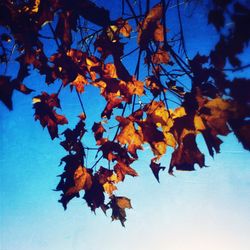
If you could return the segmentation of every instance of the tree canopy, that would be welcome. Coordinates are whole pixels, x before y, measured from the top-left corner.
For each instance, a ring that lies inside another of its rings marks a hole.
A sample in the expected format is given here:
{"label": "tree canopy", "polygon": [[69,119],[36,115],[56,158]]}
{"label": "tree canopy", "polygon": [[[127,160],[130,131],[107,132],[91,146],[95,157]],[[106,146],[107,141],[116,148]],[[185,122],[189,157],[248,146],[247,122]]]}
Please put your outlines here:
{"label": "tree canopy", "polygon": [[[198,136],[202,137],[211,156],[220,152],[221,137],[233,132],[246,150],[250,150],[250,106],[250,79],[237,76],[237,72],[247,70],[250,66],[243,55],[249,49],[250,31],[248,27],[250,20],[250,9],[243,1],[213,0],[210,4],[207,19],[211,29],[216,29],[219,39],[207,55],[199,54],[199,47],[195,56],[190,58],[186,45],[182,19],[182,5],[198,4],[192,0],[182,3],[178,0],[160,1],[141,0],[137,1],[120,0],[120,17],[113,20],[111,16],[113,9],[106,9],[103,1],[75,0],[67,1],[47,0],[15,1],[3,0],[0,4],[0,59],[1,63],[0,88],[0,99],[10,111],[13,107],[12,95],[15,90],[30,95],[34,90],[40,92],[32,96],[35,120],[40,122],[41,126],[47,129],[51,139],[62,138],[60,144],[67,153],[61,160],[64,169],[56,188],[61,194],[60,201],[65,209],[70,201],[81,194],[92,211],[100,208],[105,212],[110,209],[112,220],[120,220],[123,226],[126,219],[125,209],[132,208],[129,198],[116,195],[117,184],[130,176],[134,177],[138,175],[132,164],[143,155],[142,150],[148,145],[154,155],[148,165],[159,182],[159,173],[167,168],[160,162],[168,147],[172,149],[172,154],[168,169],[169,174],[173,175],[175,170],[192,171],[197,164],[201,168],[206,166],[204,153],[200,151],[197,141]],[[60,114],[60,96],[63,91],[76,92],[80,108],[79,119],[73,128],[65,128],[69,122],[66,115]],[[85,90],[89,87],[98,88],[104,104],[98,122],[91,119],[91,110],[87,110],[83,100],[88,98]],[[49,92],[28,83],[29,89],[24,82],[32,74],[41,74],[45,86],[52,86],[58,91]],[[176,10],[175,19],[177,30],[168,30],[168,12],[173,6]],[[86,160],[87,151],[95,151],[94,164],[89,165]],[[92,133],[96,146],[89,146],[85,139],[86,133]],[[11,61],[15,61],[18,65],[10,74],[8,68]],[[92,131],[86,131],[86,124],[91,124]]]}

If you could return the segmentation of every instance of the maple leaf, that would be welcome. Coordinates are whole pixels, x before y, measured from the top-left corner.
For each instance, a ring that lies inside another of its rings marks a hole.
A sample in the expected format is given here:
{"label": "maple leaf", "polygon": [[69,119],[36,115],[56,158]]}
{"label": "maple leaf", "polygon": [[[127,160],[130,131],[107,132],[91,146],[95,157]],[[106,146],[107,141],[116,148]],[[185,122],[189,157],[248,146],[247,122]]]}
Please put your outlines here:
{"label": "maple leaf", "polygon": [[60,166],[64,161],[65,163],[64,171],[60,176],[61,178],[56,188],[56,191],[62,191],[61,198],[59,201],[63,206],[66,210],[68,202],[75,197],[79,197],[79,193],[77,192],[71,192],[71,194],[66,194],[70,188],[74,187],[75,186],[75,182],[74,177],[75,177],[75,173],[78,168],[82,164],[82,160],[80,159],[79,159],[78,155],[69,154],[61,159],[61,163]]}
{"label": "maple leaf", "polygon": [[85,124],[81,118],[80,120],[77,124],[73,130],[69,129],[69,128],[65,130],[62,134],[65,136],[65,140],[59,143],[67,152],[68,150],[70,154],[74,154],[77,155],[81,160],[85,155],[85,151],[81,141],[81,139],[85,133],[86,132],[85,125]]}
{"label": "maple leaf", "polygon": [[159,22],[161,21],[157,21],[156,23],[156,27],[153,35],[153,40],[159,42],[163,42],[164,40],[164,30],[163,25]]}
{"label": "maple leaf", "polygon": [[[138,30],[138,34],[137,41],[141,49],[146,49],[148,46],[148,44],[152,39],[153,41],[154,37],[161,40],[161,37],[158,36],[157,33],[159,33],[159,25],[158,20],[159,22],[162,17],[163,11],[163,7],[161,3],[158,3],[152,8],[142,22],[142,23],[139,24]],[[155,30],[156,32],[156,34],[155,35]],[[157,32],[156,29],[157,29],[158,29]]]}
{"label": "maple leaf", "polygon": [[231,119],[229,123],[238,139],[242,144],[245,149],[250,150],[250,136],[249,132],[250,126],[250,122],[249,120],[241,119],[233,119],[232,121]]}
{"label": "maple leaf", "polygon": [[155,97],[159,96],[162,91],[166,91],[165,90],[161,84],[159,79],[154,76],[150,76],[152,77],[148,77],[145,81],[146,86],[148,87],[150,91],[153,95]]}
{"label": "maple leaf", "polygon": [[159,182],[159,171],[162,170],[164,171],[166,168],[167,167],[162,167],[161,164],[158,164],[152,161],[151,162],[150,167],[154,175],[158,182]]}
{"label": "maple leaf", "polygon": [[106,140],[101,146],[98,151],[102,151],[103,153],[103,157],[110,161],[121,161],[127,164],[130,164],[135,160],[129,156],[128,153],[127,149],[123,147],[118,143],[112,141]]}
{"label": "maple leaf", "polygon": [[92,131],[94,132],[94,136],[98,146],[100,144],[100,140],[103,138],[103,133],[106,132],[105,128],[103,127],[101,122],[97,123],[95,122],[93,126],[92,127]]}
{"label": "maple leaf", "polygon": [[12,110],[13,105],[12,102],[12,95],[14,88],[14,87],[10,80],[10,77],[4,76],[0,76],[0,100],[7,106],[9,110]]}
{"label": "maple leaf", "polygon": [[106,65],[105,63],[105,67],[103,71],[103,77],[106,78],[118,78],[116,71],[116,69],[115,65],[111,63],[107,63]]}
{"label": "maple leaf", "polygon": [[49,132],[52,140],[57,137],[58,137],[58,125],[63,125],[68,123],[66,117],[58,114],[56,112],[54,109],[56,107],[60,107],[60,102],[58,98],[57,94],[52,94],[50,95],[45,92],[42,92],[42,95],[39,95],[33,98],[33,107],[35,110],[35,120],[39,120],[42,127],[46,127],[47,126]]}
{"label": "maple leaf", "polygon": [[132,177],[138,176],[137,172],[132,168],[123,162],[122,161],[118,161],[118,163],[114,166],[114,170],[117,176],[117,182],[122,181],[124,181],[126,175],[134,176]]}
{"label": "maple leaf", "polygon": [[187,133],[183,139],[182,143],[178,145],[177,149],[173,152],[170,164],[169,171],[170,174],[173,174],[173,170],[175,166],[177,170],[191,171],[195,170],[194,166],[196,163],[201,167],[205,166],[204,154],[201,153],[197,146],[195,139],[195,134],[191,133]]}
{"label": "maple leaf", "polygon": [[163,101],[153,101],[149,104],[145,105],[144,110],[147,114],[147,121],[148,121],[157,125],[158,126],[167,126],[170,128],[173,124],[172,119],[170,116],[170,112],[166,107]]}
{"label": "maple leaf", "polygon": [[117,190],[117,187],[113,184],[117,182],[117,180],[116,176],[113,172],[113,170],[110,170],[103,167],[100,167],[98,171],[97,171],[95,175],[99,182],[103,187],[104,190],[107,194],[112,195],[113,191]]}
{"label": "maple leaf", "polygon": [[116,138],[120,143],[124,145],[127,144],[128,146],[128,152],[131,153],[132,156],[138,158],[137,153],[136,151],[139,149],[143,149],[141,145],[143,144],[143,140],[140,134],[136,130],[132,121],[128,119],[121,116],[117,116],[115,120],[119,121],[119,126],[121,127],[121,131],[120,132],[117,136]]}
{"label": "maple leaf", "polygon": [[212,23],[216,28],[218,31],[224,26],[225,20],[223,13],[223,10],[221,9],[216,9],[214,10],[210,10],[210,11],[208,15],[208,23]]}
{"label": "maple leaf", "polygon": [[78,68],[77,68],[75,63],[71,58],[71,57],[63,53],[56,53],[50,57],[50,62],[53,63],[52,72],[52,77],[55,79],[60,78],[65,86],[71,82],[75,80],[78,74]]}
{"label": "maple leaf", "polygon": [[88,205],[91,209],[93,211],[95,211],[95,209],[100,207],[104,209],[102,210],[105,210],[105,203],[104,205],[105,198],[104,193],[104,189],[102,184],[100,184],[98,175],[96,173],[92,179],[92,185],[90,189],[86,190],[83,198],[85,199]]}
{"label": "maple leaf", "polygon": [[138,132],[142,135],[143,141],[149,143],[154,154],[157,158],[160,158],[166,151],[166,149],[167,145],[165,141],[164,134],[163,135],[162,131],[158,130],[156,124],[153,123],[149,121],[139,121],[138,124],[139,125]]}
{"label": "maple leaf", "polygon": [[73,87],[74,86],[79,93],[83,93],[84,91],[84,87],[87,83],[88,85],[88,82],[86,78],[82,75],[78,74],[76,78],[75,78],[73,82],[71,82],[71,87]]}
{"label": "maple leaf", "polygon": [[101,117],[104,118],[105,118],[109,119],[111,116],[113,112],[113,109],[116,108],[123,108],[122,101],[123,103],[123,99],[119,97],[116,96],[118,95],[112,95],[111,99],[110,97],[109,99],[102,113],[101,112]]}
{"label": "maple leaf", "polygon": [[66,195],[71,195],[77,193],[81,190],[83,189],[86,190],[90,189],[92,185],[92,182],[91,175],[90,175],[85,167],[80,166],[75,170],[74,175],[74,186],[69,188],[65,194]]}
{"label": "maple leaf", "polygon": [[130,199],[129,199],[125,197],[120,197],[113,195],[110,198],[111,202],[110,200],[109,204],[112,210],[112,214],[111,216],[112,220],[120,220],[121,223],[123,227],[125,226],[124,222],[126,221],[126,214],[125,209],[128,208],[128,209],[132,208],[131,204]]}
{"label": "maple leaf", "polygon": [[115,190],[117,190],[117,187],[112,183],[114,182],[108,181],[107,182],[103,184],[104,191],[110,196],[112,195]]}
{"label": "maple leaf", "polygon": [[14,90],[17,90],[23,93],[24,94],[29,94],[34,90],[32,90],[28,88],[23,84],[18,81],[17,79],[11,80],[9,79],[12,79],[8,76],[6,76],[0,75],[0,100],[6,105],[9,110],[12,110],[13,106],[12,101],[12,95]]}
{"label": "maple leaf", "polygon": [[157,51],[156,53],[155,53],[151,56],[152,60],[153,63],[156,64],[168,64],[170,61],[170,57],[167,51],[161,46],[160,46]]}
{"label": "maple leaf", "polygon": [[125,37],[130,37],[131,31],[132,31],[132,27],[129,24],[127,20],[122,20],[124,19],[120,18],[116,21],[116,23],[119,28],[119,33],[123,35]]}
{"label": "maple leaf", "polygon": [[219,138],[217,137],[217,133],[216,133],[209,128],[204,129],[206,130],[201,131],[202,134],[207,146],[209,153],[213,158],[214,154],[214,150],[217,153],[221,152],[220,151],[220,146],[223,141]]}
{"label": "maple leaf", "polygon": [[219,134],[223,135],[227,135],[230,131],[230,130],[227,124],[229,116],[229,112],[234,108],[230,102],[222,99],[220,98],[216,98],[207,102],[204,106],[204,107],[209,109],[211,113],[207,115],[203,115],[206,121],[206,123],[209,127],[213,129]]}

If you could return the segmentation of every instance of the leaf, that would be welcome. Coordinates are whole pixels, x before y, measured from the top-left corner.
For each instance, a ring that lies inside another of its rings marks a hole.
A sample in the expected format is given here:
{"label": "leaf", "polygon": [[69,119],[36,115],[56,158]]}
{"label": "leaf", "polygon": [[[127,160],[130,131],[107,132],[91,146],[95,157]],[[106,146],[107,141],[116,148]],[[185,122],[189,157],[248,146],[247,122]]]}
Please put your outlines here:
{"label": "leaf", "polygon": [[233,119],[229,122],[237,138],[242,144],[245,149],[250,150],[250,135],[249,131],[250,127],[250,122],[249,120],[239,119]]}
{"label": "leaf", "polygon": [[231,105],[229,101],[224,100],[218,97],[207,102],[204,106],[210,110],[210,114],[208,115],[203,115],[206,121],[206,124],[211,128],[216,131],[217,134],[223,135],[227,135],[230,131],[230,130],[227,124],[229,116],[229,112],[233,110],[233,106]]}
{"label": "leaf", "polygon": [[[81,178],[79,174],[81,174],[82,170],[79,166],[82,166],[82,159],[77,154],[73,155],[74,154],[69,154],[61,159],[61,163],[60,166],[64,161],[65,163],[64,172],[60,175],[61,179],[56,188],[56,191],[62,191],[61,198],[59,201],[63,206],[66,210],[68,202],[75,197],[79,197],[79,193],[76,191],[77,187],[75,187],[76,183],[79,188],[79,186]],[[87,188],[88,186],[90,181],[89,180],[86,182]],[[76,177],[80,177],[80,179],[75,181]],[[67,193],[69,189],[70,190],[71,188],[71,193]]]}
{"label": "leaf", "polygon": [[146,111],[147,115],[147,121],[156,124],[158,127],[163,126],[167,126],[170,128],[173,124],[172,119],[170,116],[170,111],[168,110],[167,109],[163,101],[153,101],[149,104],[145,105],[144,110]]}
{"label": "leaf", "polygon": [[8,76],[6,76],[0,75],[0,99],[6,106],[9,110],[12,110],[13,106],[12,99],[12,95],[14,90],[17,90],[23,93],[24,94],[30,94],[33,90],[30,89],[23,84],[18,81],[18,79],[10,80],[11,78]]}
{"label": "leaf", "polygon": [[106,140],[98,150],[103,152],[103,157],[108,160],[111,161],[123,162],[126,164],[130,164],[135,160],[129,156],[128,153],[127,149],[123,147],[118,143],[112,141]]}
{"label": "leaf", "polygon": [[205,141],[208,148],[209,153],[212,157],[214,156],[214,152],[219,153],[220,151],[220,145],[221,145],[223,141],[219,138],[217,137],[216,133],[212,132],[213,131],[209,128],[206,129],[202,131],[201,132],[203,136]]}
{"label": "leaf", "polygon": [[35,120],[39,120],[42,127],[46,127],[47,126],[49,132],[52,140],[57,137],[58,137],[58,125],[63,125],[68,123],[66,117],[61,115],[57,114],[54,108],[56,107],[60,107],[60,102],[57,96],[57,94],[52,94],[50,95],[43,91],[42,95],[39,95],[33,98],[33,107],[35,110]]}
{"label": "leaf", "polygon": [[168,53],[163,47],[159,47],[157,51],[157,52],[152,55],[152,62],[155,64],[168,64],[170,61],[170,57]]}
{"label": "leaf", "polygon": [[92,185],[92,181],[91,176],[87,171],[87,170],[85,167],[79,166],[76,170],[74,174],[74,186],[68,189],[65,195],[71,195],[78,192],[83,189],[86,190],[90,189]]}
{"label": "leaf", "polygon": [[121,81],[120,81],[119,85],[121,93],[124,97],[124,100],[128,102],[129,104],[131,101],[131,99],[134,94],[140,96],[144,95],[144,83],[140,81],[136,80],[133,76],[132,80],[128,81],[129,82]]}
{"label": "leaf", "polygon": [[114,64],[110,63],[109,63],[107,64],[106,64],[104,69],[103,72],[103,77],[106,78],[118,78],[116,71],[116,68]]}
{"label": "leaf", "polygon": [[161,167],[161,165],[156,163],[152,161],[151,162],[150,167],[154,175],[158,182],[159,182],[159,171],[162,170],[164,171],[166,167]]}
{"label": "leaf", "polygon": [[212,23],[216,28],[218,32],[222,27],[223,27],[225,23],[225,19],[223,14],[223,10],[221,9],[213,9],[215,10],[210,10],[209,14],[208,15],[208,23]]}
{"label": "leaf", "polygon": [[145,82],[148,89],[149,87],[150,91],[153,95],[155,97],[159,96],[161,92],[166,90],[161,84],[159,80],[159,79],[155,78],[157,77],[151,76],[152,77],[148,77]]}
{"label": "leaf", "polygon": [[175,166],[176,170],[191,171],[195,170],[194,166],[196,163],[201,167],[205,166],[205,159],[204,154],[201,153],[197,146],[195,139],[195,135],[191,133],[187,133],[183,139],[183,141],[173,153],[172,156],[169,169],[169,173],[173,175],[173,170]]}
{"label": "leaf", "polygon": [[100,184],[98,179],[98,175],[95,175],[92,179],[92,185],[90,189],[86,190],[83,198],[85,199],[88,205],[91,209],[93,211],[95,211],[95,209],[100,207],[105,208],[105,204],[104,203],[105,199],[104,194],[104,190],[103,185]]}
{"label": "leaf", "polygon": [[121,144],[129,146],[128,147],[128,152],[131,153],[132,156],[137,158],[137,152],[135,152],[139,149],[142,149],[143,140],[141,136],[135,128],[133,122],[128,119],[121,116],[117,116],[115,120],[119,121],[119,126],[121,127],[121,131],[118,134],[116,138]]}
{"label": "leaf", "polygon": [[65,140],[61,142],[60,143],[61,146],[67,151],[71,154],[75,154],[77,156],[82,160],[85,155],[85,151],[81,141],[81,139],[85,133],[86,132],[85,125],[85,124],[81,118],[80,120],[77,124],[73,130],[72,130],[68,128],[61,134],[65,136]]}
{"label": "leaf", "polygon": [[124,222],[126,221],[126,214],[125,209],[128,208],[128,209],[132,208],[131,204],[130,199],[129,199],[125,197],[120,197],[113,195],[110,198],[111,200],[109,204],[112,210],[112,214],[111,216],[112,220],[120,220],[121,223],[123,227],[125,226]]}
{"label": "leaf", "polygon": [[103,138],[103,133],[106,132],[105,128],[103,127],[101,122],[97,123],[95,122],[93,126],[92,127],[92,131],[94,132],[94,136],[98,146],[100,144],[100,140]]}
{"label": "leaf", "polygon": [[77,92],[82,93],[84,92],[84,87],[87,83],[88,85],[88,82],[86,78],[82,75],[78,74],[76,78],[75,78],[73,82],[71,82],[71,86],[74,86],[76,88]]}
{"label": "leaf", "polygon": [[115,108],[122,108],[123,106],[122,104],[123,100],[122,98],[115,96],[111,98],[109,98],[109,99],[102,113],[101,112],[101,117],[104,118],[110,119],[111,115],[112,115],[114,107]]}
{"label": "leaf", "polygon": [[0,100],[6,105],[9,110],[12,110],[13,106],[12,101],[12,94],[14,89],[14,85],[12,83],[11,84],[10,77],[4,76],[0,76]]}
{"label": "leaf", "polygon": [[121,34],[125,37],[130,37],[131,31],[132,31],[132,27],[129,24],[127,20],[124,20],[121,18],[116,21],[116,22],[119,28],[119,30],[120,34]]}
{"label": "leaf", "polygon": [[157,159],[161,157],[166,151],[167,144],[166,144],[164,136],[162,132],[163,131],[158,130],[155,124],[150,122],[145,121],[143,122],[138,122],[139,127],[138,131],[143,137],[143,141],[149,143],[154,154],[157,158]]}
{"label": "leaf", "polygon": [[110,196],[112,195],[115,190],[117,190],[117,187],[111,182],[107,182],[103,184],[104,191]]}
{"label": "leaf", "polygon": [[34,91],[35,90],[33,90],[29,88],[25,85],[21,83],[17,84],[19,83],[15,82],[15,80],[11,81],[16,85],[15,88],[17,90],[24,94],[27,94],[25,95],[29,94]]}
{"label": "leaf", "polygon": [[[156,39],[161,39],[160,37],[154,34],[156,29],[159,29],[159,23],[158,21],[162,18],[163,10],[162,4],[160,3],[158,3],[152,8],[142,22],[142,23],[139,24],[138,29],[138,34],[137,41],[141,49],[145,50],[148,46],[148,44],[152,39],[153,41],[154,36],[156,36]],[[159,34],[159,30],[157,31]]]}
{"label": "leaf", "polygon": [[164,30],[163,25],[159,22],[161,21],[157,21],[156,23],[156,27],[153,35],[153,40],[159,42],[163,42],[164,40]]}
{"label": "leaf", "polygon": [[96,179],[98,179],[99,183],[103,186],[104,191],[109,195],[112,195],[113,191],[117,190],[117,188],[114,184],[117,180],[116,176],[113,172],[113,170],[110,170],[103,167],[100,167],[98,171],[97,171],[95,175]]}
{"label": "leaf", "polygon": [[123,162],[122,161],[118,161],[118,163],[114,166],[114,170],[117,176],[117,182],[124,181],[126,175],[127,175],[134,176],[132,177],[138,176],[137,172],[132,168]]}

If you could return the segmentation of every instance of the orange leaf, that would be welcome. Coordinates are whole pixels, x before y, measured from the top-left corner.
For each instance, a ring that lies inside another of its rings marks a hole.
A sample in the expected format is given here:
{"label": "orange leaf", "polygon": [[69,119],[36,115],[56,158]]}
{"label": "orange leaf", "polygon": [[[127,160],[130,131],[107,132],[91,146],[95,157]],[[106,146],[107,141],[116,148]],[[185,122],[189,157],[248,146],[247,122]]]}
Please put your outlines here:
{"label": "orange leaf", "polygon": [[118,78],[117,74],[116,73],[116,68],[114,64],[110,63],[106,64],[104,69],[103,72],[103,77],[108,78]]}
{"label": "orange leaf", "polygon": [[116,139],[122,144],[127,144],[128,146],[128,152],[130,152],[133,156],[137,158],[137,149],[143,149],[142,146],[143,142],[142,138],[135,128],[133,122],[128,119],[121,116],[117,116],[116,119],[116,120],[120,122],[121,131],[120,132],[117,136]]}
{"label": "orange leaf", "polygon": [[159,64],[163,63],[164,64],[168,64],[170,61],[170,57],[168,53],[163,47],[159,47],[157,52],[152,55],[152,62],[155,64]]}
{"label": "orange leaf", "polygon": [[84,85],[88,84],[88,82],[86,78],[82,75],[78,74],[74,81],[72,83],[71,81],[71,86],[75,86],[76,90],[80,93],[83,93],[84,91]]}
{"label": "orange leaf", "polygon": [[163,25],[159,22],[161,21],[157,21],[156,28],[154,31],[154,38],[153,36],[154,41],[161,42],[165,41],[164,40],[164,32]]}
{"label": "orange leaf", "polygon": [[130,34],[132,30],[132,28],[129,24],[127,20],[123,23],[123,25],[120,29],[120,34],[121,34],[125,37],[130,37]]}
{"label": "orange leaf", "polygon": [[66,193],[66,195],[71,195],[77,193],[81,190],[83,189],[86,190],[90,189],[92,185],[92,180],[91,175],[90,175],[85,167],[82,167],[81,165],[75,170],[74,177],[74,186],[68,189]]}
{"label": "orange leaf", "polygon": [[114,166],[114,170],[117,176],[117,182],[122,181],[124,180],[126,175],[127,175],[134,176],[132,177],[138,176],[137,172],[132,168],[126,164],[120,161]]}
{"label": "orange leaf", "polygon": [[[141,49],[146,49],[148,45],[149,42],[154,39],[154,33],[157,28],[157,22],[162,18],[163,8],[162,4],[160,3],[156,5],[155,5],[149,12],[145,18],[142,23],[139,24],[138,29],[138,36],[137,41]],[[159,33],[159,30],[156,32]],[[156,37],[159,38],[161,37]]]}

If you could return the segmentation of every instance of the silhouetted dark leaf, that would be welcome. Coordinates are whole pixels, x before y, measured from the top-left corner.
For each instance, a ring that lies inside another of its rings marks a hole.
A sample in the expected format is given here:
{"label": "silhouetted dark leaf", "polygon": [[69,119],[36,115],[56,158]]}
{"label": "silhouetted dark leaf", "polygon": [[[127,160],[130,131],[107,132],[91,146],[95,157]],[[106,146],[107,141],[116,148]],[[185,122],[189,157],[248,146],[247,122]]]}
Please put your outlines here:
{"label": "silhouetted dark leaf", "polygon": [[154,175],[158,182],[159,182],[159,172],[160,170],[164,171],[166,168],[167,167],[162,167],[161,164],[158,164],[152,161],[151,162],[150,167]]}

